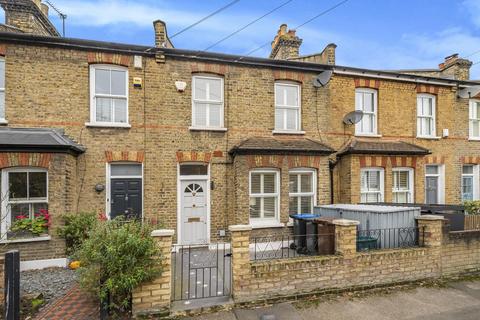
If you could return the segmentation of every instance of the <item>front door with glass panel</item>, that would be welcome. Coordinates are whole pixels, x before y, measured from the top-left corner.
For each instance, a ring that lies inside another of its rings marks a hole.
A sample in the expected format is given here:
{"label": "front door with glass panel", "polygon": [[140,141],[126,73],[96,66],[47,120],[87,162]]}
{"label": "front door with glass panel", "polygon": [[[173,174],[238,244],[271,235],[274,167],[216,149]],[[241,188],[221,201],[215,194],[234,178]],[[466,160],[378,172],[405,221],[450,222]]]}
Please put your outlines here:
{"label": "front door with glass panel", "polygon": [[438,177],[428,177],[427,175],[426,180],[426,203],[429,204],[437,204],[438,202]]}
{"label": "front door with glass panel", "polygon": [[207,220],[207,180],[186,180],[181,182],[181,238],[183,244],[204,244],[208,243],[207,230],[208,221]]}
{"label": "front door with glass panel", "polygon": [[110,169],[110,218],[112,219],[121,216],[131,219],[142,219],[142,214],[143,201],[142,192],[142,168],[141,164],[111,164]]}

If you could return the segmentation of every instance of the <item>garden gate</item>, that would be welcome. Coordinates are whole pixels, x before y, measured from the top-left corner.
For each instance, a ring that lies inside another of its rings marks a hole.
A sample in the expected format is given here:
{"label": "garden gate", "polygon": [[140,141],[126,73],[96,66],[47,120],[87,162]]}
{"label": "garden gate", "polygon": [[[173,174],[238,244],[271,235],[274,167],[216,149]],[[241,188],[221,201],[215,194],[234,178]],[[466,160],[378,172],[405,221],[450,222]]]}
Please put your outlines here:
{"label": "garden gate", "polygon": [[229,296],[231,292],[231,248],[230,243],[214,243],[202,246],[188,245],[174,245],[172,252],[172,301],[188,300]]}

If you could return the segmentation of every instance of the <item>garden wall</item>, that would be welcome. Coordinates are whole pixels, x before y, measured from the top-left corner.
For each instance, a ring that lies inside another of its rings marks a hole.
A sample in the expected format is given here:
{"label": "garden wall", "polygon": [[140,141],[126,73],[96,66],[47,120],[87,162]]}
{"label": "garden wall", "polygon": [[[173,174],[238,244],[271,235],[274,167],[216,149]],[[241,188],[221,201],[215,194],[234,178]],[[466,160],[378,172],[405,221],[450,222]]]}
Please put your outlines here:
{"label": "garden wall", "polygon": [[480,269],[480,233],[456,232],[443,235],[442,225],[443,217],[433,216],[420,216],[417,221],[423,233],[419,236],[424,238],[424,247],[373,251],[362,253],[356,253],[356,225],[349,225],[348,221],[342,220],[336,222],[336,255],[262,261],[251,261],[246,247],[250,235],[249,226],[236,226],[232,227],[233,280],[233,295],[236,302],[244,302],[310,293],[327,289],[345,289],[362,286],[386,285],[401,282],[412,281],[477,271]]}

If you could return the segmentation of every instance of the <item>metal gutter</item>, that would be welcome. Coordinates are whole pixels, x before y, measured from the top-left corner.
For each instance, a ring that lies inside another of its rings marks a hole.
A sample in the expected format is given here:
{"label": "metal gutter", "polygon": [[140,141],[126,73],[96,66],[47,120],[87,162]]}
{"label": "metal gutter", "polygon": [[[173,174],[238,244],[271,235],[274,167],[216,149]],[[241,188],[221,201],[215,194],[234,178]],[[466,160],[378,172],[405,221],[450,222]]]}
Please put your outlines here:
{"label": "metal gutter", "polygon": [[469,85],[463,81],[453,80],[445,80],[443,81],[439,78],[427,77],[415,75],[405,74],[399,74],[391,73],[379,72],[372,70],[355,71],[342,67],[338,68],[336,67],[333,71],[334,73],[344,75],[359,76],[375,78],[382,79],[409,82],[427,84],[431,84],[445,86],[452,86],[467,87],[474,84],[473,82]]}

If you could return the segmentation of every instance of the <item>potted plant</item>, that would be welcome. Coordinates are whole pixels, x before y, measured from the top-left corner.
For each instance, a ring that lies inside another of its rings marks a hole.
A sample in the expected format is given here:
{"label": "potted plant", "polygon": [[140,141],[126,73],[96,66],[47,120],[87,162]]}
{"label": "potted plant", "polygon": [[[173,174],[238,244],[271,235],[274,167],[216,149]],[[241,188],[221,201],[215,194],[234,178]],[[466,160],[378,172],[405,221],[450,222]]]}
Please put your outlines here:
{"label": "potted plant", "polygon": [[40,212],[34,214],[33,219],[24,214],[17,215],[12,225],[8,234],[8,238],[29,238],[36,237],[48,234],[48,229],[50,225],[50,215],[46,209],[42,209],[38,211]]}

